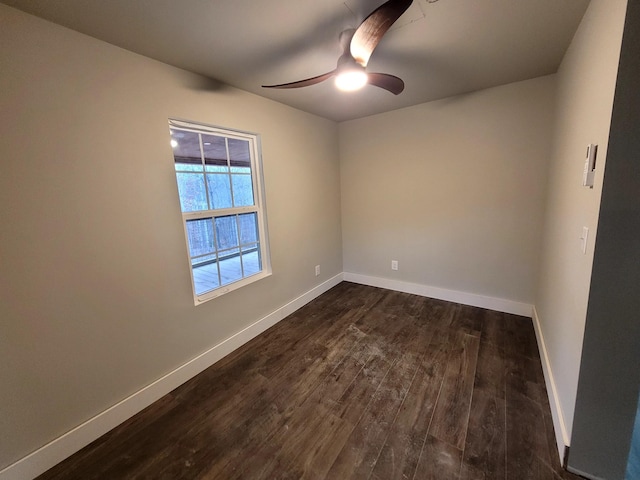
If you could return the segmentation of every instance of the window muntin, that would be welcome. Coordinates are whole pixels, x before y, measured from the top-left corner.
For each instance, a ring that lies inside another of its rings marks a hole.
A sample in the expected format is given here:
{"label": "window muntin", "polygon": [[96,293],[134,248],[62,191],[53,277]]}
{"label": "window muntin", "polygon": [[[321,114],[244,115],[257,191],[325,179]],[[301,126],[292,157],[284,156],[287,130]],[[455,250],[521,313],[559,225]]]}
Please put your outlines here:
{"label": "window muntin", "polygon": [[249,134],[180,121],[170,120],[170,132],[173,151],[176,176],[191,269],[194,295],[196,304],[222,294],[270,274],[257,136]]}

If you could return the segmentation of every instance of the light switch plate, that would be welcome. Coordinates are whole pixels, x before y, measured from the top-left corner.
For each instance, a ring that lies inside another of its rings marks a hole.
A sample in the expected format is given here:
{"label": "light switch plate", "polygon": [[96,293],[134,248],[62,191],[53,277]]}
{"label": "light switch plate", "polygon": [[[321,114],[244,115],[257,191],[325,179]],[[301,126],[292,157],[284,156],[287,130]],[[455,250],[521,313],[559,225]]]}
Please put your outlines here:
{"label": "light switch plate", "polygon": [[585,226],[586,227],[583,227],[582,235],[580,238],[581,241],[582,253],[586,255],[588,236],[589,232],[589,228]]}

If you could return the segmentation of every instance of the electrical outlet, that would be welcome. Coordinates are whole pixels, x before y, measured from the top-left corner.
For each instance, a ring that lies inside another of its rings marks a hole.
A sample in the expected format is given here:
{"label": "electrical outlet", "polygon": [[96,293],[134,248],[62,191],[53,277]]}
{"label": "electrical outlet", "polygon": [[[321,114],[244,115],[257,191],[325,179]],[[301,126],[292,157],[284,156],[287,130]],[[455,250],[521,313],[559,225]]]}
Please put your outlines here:
{"label": "electrical outlet", "polygon": [[396,260],[392,260],[391,263],[391,269],[397,271],[398,269],[398,261]]}
{"label": "electrical outlet", "polygon": [[318,276],[320,275],[320,265],[316,265],[315,268],[315,275]]}

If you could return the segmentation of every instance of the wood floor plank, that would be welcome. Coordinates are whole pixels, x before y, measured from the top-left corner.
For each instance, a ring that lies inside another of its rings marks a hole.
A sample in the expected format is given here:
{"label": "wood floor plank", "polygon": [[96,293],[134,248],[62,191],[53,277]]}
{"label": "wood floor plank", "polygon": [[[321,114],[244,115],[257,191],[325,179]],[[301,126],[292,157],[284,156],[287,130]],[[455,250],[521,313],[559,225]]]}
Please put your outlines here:
{"label": "wood floor plank", "polygon": [[[352,430],[352,426],[329,412],[321,406],[314,406],[312,410],[304,407],[295,411],[284,426],[283,425],[265,442],[234,472],[227,471],[222,478],[231,480],[248,478],[257,479],[268,479],[281,477],[285,475],[290,478],[298,478],[302,476],[305,463],[313,464],[314,458],[318,455],[326,461],[335,458],[341,446],[339,440],[330,445],[322,441],[328,437],[335,440],[342,438],[345,442],[348,435]],[[316,464],[314,468],[308,468],[307,475],[317,474],[321,475],[323,470],[328,468],[327,464],[321,465]]]}
{"label": "wood floor plank", "polygon": [[473,307],[465,305],[458,305],[456,309],[450,325],[450,327],[473,336],[481,336],[483,317],[483,310]]}
{"label": "wood floor plank", "polygon": [[[322,479],[326,478],[328,471],[346,442],[353,429],[352,425],[339,419],[332,417],[331,422],[331,427],[329,430],[324,424],[322,434],[312,435],[307,436],[310,440],[303,445],[295,446],[297,454],[292,463],[286,466],[282,471],[291,474],[291,478],[310,479]],[[327,437],[331,438],[330,442],[325,441]]]}
{"label": "wood floor plank", "polygon": [[[227,363],[241,362],[245,369],[250,367],[255,369],[264,368],[264,364],[272,359],[273,355],[281,357],[293,348],[283,349],[281,344],[285,343],[290,347],[306,342],[312,336],[314,341],[321,344],[334,333],[333,327],[339,332],[350,321],[363,315],[378,302],[384,295],[385,291],[381,289],[372,289],[346,282],[342,282],[314,300],[313,304],[306,305],[288,317],[286,323],[279,323],[230,354],[218,363],[222,369]],[[209,369],[210,374],[219,375],[221,369]],[[251,361],[258,362],[255,366]]]}
{"label": "wood floor plank", "polygon": [[505,349],[505,313],[488,310],[482,310],[481,342],[488,343],[500,349]]}
{"label": "wood floor plank", "polygon": [[338,399],[330,405],[332,412],[339,417],[344,419],[355,426],[358,422],[364,410],[381,383],[388,373],[395,361],[381,354],[379,350],[373,350],[357,375]]}
{"label": "wood floor plank", "polygon": [[525,356],[509,354],[505,361],[505,368],[506,392],[512,391],[528,397],[531,400],[539,404],[544,402],[543,394],[536,369],[535,361]]}
{"label": "wood floor plank", "polygon": [[[337,337],[342,340],[329,350],[319,345],[311,346],[302,358],[290,363],[288,369],[281,369],[277,375],[265,381],[265,387],[260,391],[252,392],[256,395],[246,395],[247,389],[243,389],[245,397],[254,402],[243,409],[243,399],[235,399],[222,403],[212,402],[213,411],[208,416],[209,422],[215,424],[216,429],[201,435],[191,432],[185,442],[193,444],[192,449],[197,450],[197,444],[208,446],[207,450],[225,454],[216,456],[209,453],[208,460],[209,466],[208,470],[212,476],[216,472],[224,471],[233,460],[261,442],[281,423],[285,422],[295,405],[294,399],[301,403],[304,398],[304,393],[308,391],[341,361],[341,355],[346,354],[360,337],[358,332],[347,328],[344,335]],[[237,422],[237,417],[250,418],[252,422]]]}
{"label": "wood floor plank", "polygon": [[[317,365],[317,376],[303,375],[290,387],[286,383],[273,385],[275,395],[271,398],[263,396],[267,403],[260,415],[253,414],[251,425],[234,430],[236,441],[232,439],[227,440],[226,454],[218,461],[212,463],[207,476],[213,478],[231,478],[235,472],[250,467],[250,462],[243,462],[240,469],[233,463],[250,452],[249,458],[255,460],[258,451],[280,430],[286,428],[291,418],[298,409],[307,402],[312,403],[318,399],[332,396],[326,389],[327,384],[332,387],[334,396],[339,397],[362,367],[360,363],[366,354],[366,344],[361,342],[362,336],[358,330],[347,327],[341,343],[335,345],[327,359],[326,363]],[[237,418],[237,414],[230,417]]]}
{"label": "wood floor plank", "polygon": [[401,406],[390,430],[382,450],[373,469],[372,478],[381,480],[396,478],[412,478],[414,474],[428,430],[441,386],[447,364],[448,352],[448,332],[444,330],[434,329],[425,354],[421,359],[415,375],[404,401]]}
{"label": "wood floor plank", "polygon": [[[346,379],[347,387],[343,384],[329,392],[328,398],[323,397],[303,404],[300,408],[294,411],[284,424],[279,425],[272,435],[267,436],[257,449],[243,462],[237,476],[225,475],[225,478],[267,478],[272,470],[279,465],[289,463],[293,459],[291,452],[287,447],[291,444],[286,440],[295,434],[294,444],[303,443],[304,436],[319,432],[319,426],[318,422],[327,417],[335,418],[347,425],[349,432],[354,428],[350,416],[360,417],[368,402],[362,402],[371,396],[391,366],[379,357],[369,357],[354,378],[349,375],[342,375],[338,378]],[[366,364],[370,370],[371,376],[368,381],[360,382],[354,381],[364,369]],[[357,385],[359,388],[349,389],[349,385]],[[354,397],[345,399],[345,393]],[[338,395],[338,401],[332,400]],[[341,418],[344,414],[348,418]],[[331,387],[339,384],[335,383]]]}
{"label": "wood floor plank", "polygon": [[[315,323],[320,327],[314,334],[314,341],[326,345],[334,340],[337,331],[338,335],[346,325],[350,326],[357,329],[357,322],[364,317],[384,298],[386,291],[382,289],[367,287],[346,282],[342,282],[339,286],[344,285],[349,285],[348,289],[341,291],[337,297],[333,299],[329,305],[323,305],[323,311],[326,315],[320,315],[316,313],[312,313]],[[314,312],[317,308],[310,309]],[[365,330],[360,333],[366,334]],[[330,321],[325,321],[326,317]]]}
{"label": "wood floor plank", "polygon": [[334,462],[328,474],[329,478],[367,478],[375,466],[388,435],[390,429],[394,422],[411,386],[433,333],[432,329],[426,327],[418,328],[404,328],[404,331],[413,333],[403,345],[403,352],[382,381],[340,453]]}
{"label": "wood floor plank", "polygon": [[429,432],[432,436],[461,450],[464,446],[467,427],[479,347],[479,337],[473,336],[460,331],[452,330],[450,334],[451,347],[449,353],[447,368]]}
{"label": "wood floor plank", "polygon": [[[350,331],[355,331],[357,340],[334,367],[314,385],[301,384],[300,393],[290,389],[278,387],[279,395],[271,401],[271,406],[282,413],[277,417],[270,418],[268,423],[250,442],[242,442],[234,453],[237,457],[244,456],[248,457],[238,468],[230,469],[233,465],[229,462],[209,471],[209,475],[224,478],[229,478],[258,476],[270,468],[270,463],[264,460],[278,453],[283,432],[288,432],[296,415],[300,416],[299,412],[310,412],[307,416],[315,416],[317,411],[330,413],[338,417],[348,409],[349,403],[343,400],[350,386],[354,384],[360,387],[356,393],[365,394],[367,390],[376,387],[363,382],[355,381],[367,365],[369,374],[375,378],[380,377],[386,372],[386,363],[372,352],[366,338],[361,336],[358,330],[346,328]],[[348,412],[352,415],[359,415],[355,407]],[[249,450],[252,455],[246,455]],[[300,382],[306,382],[303,378]]]}
{"label": "wood floor plank", "polygon": [[401,355],[403,350],[401,345],[406,346],[406,342],[416,333],[408,327],[410,323],[401,321],[389,323],[389,313],[385,311],[385,303],[388,308],[389,303],[385,300],[397,301],[395,291],[380,303],[380,311],[368,316],[369,332],[363,341],[367,348],[365,361],[353,381],[349,384],[340,397],[334,400],[331,396],[323,395],[322,401],[330,400],[332,402],[328,406],[332,408],[334,414],[348,421],[355,426],[360,420],[361,415],[391,367]]}
{"label": "wood floor plank", "polygon": [[535,334],[533,327],[532,319],[515,315],[508,314],[504,314],[504,324],[505,346],[508,353],[522,355],[532,359],[539,358],[539,354]]}
{"label": "wood floor plank", "polygon": [[463,461],[463,474],[460,478],[481,478],[489,480],[506,480],[506,404],[504,398],[494,396],[482,390],[474,389],[468,427],[468,432],[465,443]]}
{"label": "wood floor plank", "polygon": [[504,350],[490,343],[480,341],[477,366],[475,374],[474,392],[480,391],[497,398],[505,399],[506,379],[507,368]]}
{"label": "wood floor plank", "polygon": [[462,451],[446,443],[441,441],[428,434],[413,479],[418,480],[457,480],[460,474],[462,458]]}
{"label": "wood floor plank", "polygon": [[506,421],[507,437],[507,453],[506,470],[508,479],[529,480],[553,480],[555,476],[553,468],[548,458],[549,449],[546,443],[546,436],[544,432],[544,422],[540,408],[538,404],[522,394],[513,391],[507,393],[507,403],[506,407],[507,417]]}
{"label": "wood floor plank", "polygon": [[453,303],[435,299],[429,299],[421,315],[421,318],[435,328],[445,329],[450,328],[459,306],[461,305]]}

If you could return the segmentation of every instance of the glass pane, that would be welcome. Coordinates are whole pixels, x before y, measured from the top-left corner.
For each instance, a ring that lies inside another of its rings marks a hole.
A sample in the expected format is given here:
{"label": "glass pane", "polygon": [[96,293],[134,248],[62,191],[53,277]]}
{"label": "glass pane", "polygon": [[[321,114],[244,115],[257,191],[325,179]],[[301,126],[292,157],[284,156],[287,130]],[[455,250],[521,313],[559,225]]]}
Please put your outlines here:
{"label": "glass pane", "polygon": [[243,244],[254,243],[258,241],[257,213],[249,213],[247,214],[242,214],[238,216],[239,220],[240,232],[240,243]]}
{"label": "glass pane", "polygon": [[241,262],[238,248],[228,250],[223,253],[220,253],[220,272],[222,285],[224,285],[243,279],[242,272]]}
{"label": "glass pane", "polygon": [[186,224],[189,247],[189,252],[191,257],[202,255],[215,252],[214,245],[214,236],[212,219],[208,218],[207,219],[187,220]]}
{"label": "glass pane", "polygon": [[260,272],[262,268],[261,267],[261,262],[259,246],[258,244],[248,248],[243,248],[242,254],[242,258],[244,271],[244,276],[249,276]]}
{"label": "glass pane", "polygon": [[242,167],[232,166],[231,168],[231,172],[233,173],[250,174],[251,172],[251,168],[249,167]]}
{"label": "glass pane", "polygon": [[236,206],[249,206],[254,205],[253,191],[252,186],[252,180],[250,175],[238,175],[234,174],[232,177],[233,188],[234,204]]}
{"label": "glass pane", "polygon": [[202,171],[202,163],[199,139],[198,133],[184,131],[175,129],[170,129],[171,137],[171,143],[173,150],[174,158],[176,165],[176,170]]}
{"label": "glass pane", "polygon": [[220,283],[218,271],[218,263],[215,261],[216,255],[211,256],[212,261],[193,267],[193,271],[194,287],[196,295],[199,295],[219,287]]}
{"label": "glass pane", "polygon": [[208,171],[222,171],[227,172],[228,170],[227,151],[224,137],[203,134],[202,137],[204,154],[206,169]]}
{"label": "glass pane", "polygon": [[181,206],[182,212],[188,212],[208,209],[207,199],[204,184],[204,175],[197,173],[176,173]]}
{"label": "glass pane", "polygon": [[192,267],[197,267],[208,264],[213,263],[217,260],[217,254],[213,253],[214,254],[209,254],[200,256],[192,257],[191,261]]}
{"label": "glass pane", "polygon": [[251,162],[250,161],[250,150],[249,141],[246,140],[234,139],[229,138],[228,140],[230,163],[232,171],[236,171],[239,167],[242,172],[250,171]]}
{"label": "glass pane", "polygon": [[238,240],[236,220],[236,215],[231,216],[227,216],[215,218],[217,241],[218,249],[221,250],[238,246]]}
{"label": "glass pane", "polygon": [[182,163],[175,163],[175,170],[178,171],[196,172],[200,172],[203,170],[202,165],[198,165]]}
{"label": "glass pane", "polygon": [[232,207],[231,190],[229,178],[229,174],[207,174],[207,179],[210,203],[212,209],[228,208]]}
{"label": "glass pane", "polygon": [[232,248],[230,248],[225,250],[219,251],[218,255],[219,255],[220,260],[222,261],[229,258],[239,256],[240,252],[240,248],[236,247]]}
{"label": "glass pane", "polygon": [[229,171],[229,167],[220,165],[221,166],[215,165],[207,165],[206,167],[206,171],[208,172],[223,173],[227,174]]}

